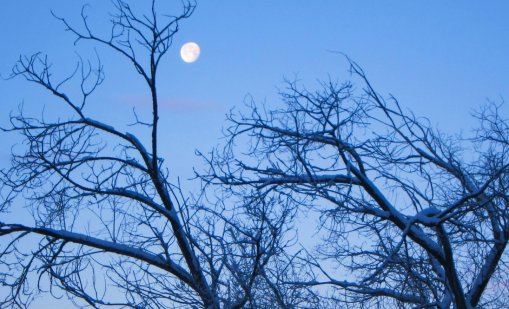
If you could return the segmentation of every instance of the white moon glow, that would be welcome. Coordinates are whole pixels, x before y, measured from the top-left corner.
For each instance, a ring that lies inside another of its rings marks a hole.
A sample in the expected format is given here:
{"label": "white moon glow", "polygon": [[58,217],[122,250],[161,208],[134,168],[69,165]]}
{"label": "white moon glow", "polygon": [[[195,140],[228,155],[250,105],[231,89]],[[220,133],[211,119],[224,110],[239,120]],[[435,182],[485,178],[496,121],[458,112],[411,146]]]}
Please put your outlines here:
{"label": "white moon glow", "polygon": [[198,58],[200,54],[200,48],[198,44],[194,42],[189,42],[184,44],[181,48],[180,53],[181,57],[184,62],[189,63],[195,62]]}

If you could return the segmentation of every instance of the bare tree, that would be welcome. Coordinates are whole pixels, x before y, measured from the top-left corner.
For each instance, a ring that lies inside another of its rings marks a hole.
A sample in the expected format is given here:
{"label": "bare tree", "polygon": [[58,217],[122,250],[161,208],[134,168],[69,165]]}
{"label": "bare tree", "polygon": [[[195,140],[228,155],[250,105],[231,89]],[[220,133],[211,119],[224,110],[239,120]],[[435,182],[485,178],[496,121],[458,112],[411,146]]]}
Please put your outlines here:
{"label": "bare tree", "polygon": [[[501,117],[500,106],[491,103],[476,114],[480,126],[471,137],[449,136],[431,128],[426,119],[419,119],[402,109],[394,97],[386,99],[376,92],[359,66],[350,61],[353,76],[364,86],[361,93],[356,92],[352,82],[341,83],[327,82],[317,91],[309,91],[291,82],[282,94],[283,105],[282,109],[268,110],[249,101],[247,113],[231,113],[226,134],[229,142],[209,155],[210,170],[204,177],[208,182],[220,184],[228,191],[234,192],[250,190],[268,198],[287,198],[300,217],[315,212],[319,215],[317,234],[323,236],[321,245],[311,248],[301,243],[306,250],[295,250],[290,267],[298,272],[298,279],[280,278],[279,284],[294,284],[310,287],[323,303],[336,307],[341,303],[348,307],[482,308],[495,307],[509,303],[509,272],[506,248],[509,238],[509,119]],[[301,234],[310,230],[310,222],[299,228]]]}
{"label": "bare tree", "polygon": [[[385,307],[450,308],[496,307],[509,302],[507,243],[509,236],[509,120],[501,116],[500,107],[491,103],[475,115],[481,124],[472,137],[448,136],[432,129],[428,122],[402,110],[395,98],[385,99],[373,89],[360,67],[352,62],[352,70],[365,88],[359,95],[351,83],[325,82],[317,92],[308,91],[291,82],[283,95],[283,109],[269,111],[250,103],[250,114],[231,114],[226,146],[204,157],[210,166],[200,196],[185,195],[178,184],[172,184],[159,149],[157,71],[182,21],[192,15],[196,4],[192,1],[183,1],[179,15],[160,13],[153,0],[145,14],[136,12],[126,1],[116,0],[111,30],[105,35],[98,35],[83,9],[81,28],[59,18],[78,43],[87,42],[107,48],[126,59],[149,90],[152,112],[149,121],[136,117],[135,133],[124,132],[91,116],[87,107],[95,103],[93,93],[104,81],[103,65],[80,60],[71,76],[56,81],[49,58],[41,54],[21,58],[11,73],[45,88],[65,110],[66,120],[26,117],[23,111],[11,117],[11,126],[2,130],[21,133],[25,141],[25,152],[13,153],[11,169],[1,171],[0,212],[16,211],[24,200],[33,217],[31,225],[0,219],[0,282],[5,296],[0,306],[27,307],[36,293],[46,291],[59,298],[63,290],[77,305],[164,308],[170,307],[247,308]],[[322,236],[322,243],[311,248],[298,240],[311,226],[297,224],[299,218],[318,213],[317,235]],[[78,94],[68,90],[77,80]]]}
{"label": "bare tree", "polygon": [[[136,134],[122,131],[95,119],[86,108],[94,104],[93,93],[104,80],[103,65],[80,60],[73,75],[56,81],[48,57],[41,54],[20,58],[12,72],[12,78],[21,77],[47,90],[62,107],[67,119],[52,117],[33,118],[21,113],[11,116],[11,126],[3,131],[17,132],[24,137],[26,147],[22,153],[13,153],[11,168],[1,173],[1,212],[18,211],[24,200],[33,217],[33,225],[0,221],[0,281],[5,297],[0,306],[27,307],[33,299],[34,293],[46,291],[57,297],[65,293],[78,305],[143,308],[196,307],[212,308],[269,307],[274,303],[284,307],[312,301],[299,286],[279,286],[280,277],[296,279],[281,269],[288,257],[283,250],[293,241],[287,234],[293,214],[280,200],[251,196],[238,199],[235,207],[231,207],[219,199],[185,196],[177,184],[168,183],[169,173],[158,150],[160,144],[157,81],[159,65],[169,49],[182,21],[191,16],[195,8],[194,1],[181,1],[181,13],[172,16],[158,10],[155,1],[150,1],[147,13],[139,13],[123,0],[116,0],[111,30],[101,36],[90,23],[84,7],[82,14],[82,25],[78,27],[58,16],[66,30],[75,35],[77,43],[87,42],[107,48],[127,60],[149,90],[152,112],[149,120],[136,119]],[[69,91],[77,80],[78,92]],[[273,271],[267,273],[268,264]]]}

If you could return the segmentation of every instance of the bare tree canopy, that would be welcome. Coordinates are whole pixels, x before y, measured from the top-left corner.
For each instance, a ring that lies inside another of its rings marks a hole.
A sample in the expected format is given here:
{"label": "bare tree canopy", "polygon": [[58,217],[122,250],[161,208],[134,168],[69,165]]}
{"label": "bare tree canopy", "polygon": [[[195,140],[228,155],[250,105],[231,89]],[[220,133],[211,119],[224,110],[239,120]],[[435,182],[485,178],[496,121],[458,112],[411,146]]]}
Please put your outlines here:
{"label": "bare tree canopy", "polygon": [[[472,137],[448,136],[429,126],[428,121],[403,111],[395,97],[385,99],[375,91],[360,67],[350,60],[352,76],[364,87],[358,91],[351,82],[342,83],[326,82],[316,91],[309,91],[292,82],[281,95],[284,103],[282,109],[268,110],[249,101],[247,113],[231,113],[226,134],[229,141],[223,148],[218,148],[209,158],[210,170],[205,178],[212,183],[218,183],[234,192],[250,190],[268,197],[288,197],[292,200],[290,208],[307,215],[310,211],[318,213],[323,242],[313,249],[295,253],[291,267],[299,270],[299,281],[281,282],[311,287],[322,300],[348,307],[379,307],[453,308],[496,307],[507,303],[509,270],[506,249],[509,237],[509,120],[500,114],[500,106],[489,104],[475,116],[481,124]],[[238,146],[248,143],[249,149]]]}
{"label": "bare tree canopy", "polygon": [[[146,14],[135,11],[126,1],[117,0],[110,30],[104,35],[95,32],[89,22],[86,7],[82,8],[82,26],[75,26],[63,18],[57,17],[76,38],[75,44],[88,43],[108,49],[127,60],[133,71],[141,77],[150,93],[152,116],[149,121],[142,121],[136,115],[136,134],[119,130],[94,118],[86,108],[94,102],[93,93],[104,80],[103,64],[80,61],[72,75],[62,80],[55,80],[49,58],[41,54],[20,57],[12,72],[12,78],[20,77],[45,89],[54,97],[54,103],[68,108],[67,120],[28,117],[22,112],[11,117],[11,127],[2,130],[20,133],[25,139],[25,152],[12,154],[12,167],[1,174],[1,211],[6,212],[19,207],[24,200],[33,215],[33,225],[0,221],[1,248],[0,253],[0,282],[7,295],[0,303],[1,307],[27,307],[37,292],[48,291],[58,298],[62,290],[78,305],[144,308],[194,307],[215,308],[266,307],[268,303],[300,302],[303,297],[291,294],[292,286],[282,290],[274,284],[272,276],[264,272],[266,266],[274,263],[271,258],[283,253],[287,214],[270,212],[270,204],[256,206],[256,216],[225,211],[220,204],[203,207],[199,200],[182,194],[179,186],[168,182],[169,174],[158,151],[161,140],[158,130],[158,107],[157,76],[159,65],[169,49],[182,21],[190,17],[196,7],[194,1],[181,1],[181,12],[160,12],[155,1],[151,1]],[[79,94],[65,92],[77,80]]]}
{"label": "bare tree canopy", "polygon": [[[155,0],[150,1],[144,10],[123,0],[115,0],[110,29],[97,32],[84,7],[79,25],[57,16],[77,45],[88,44],[108,50],[123,58],[147,89],[152,109],[148,120],[136,115],[129,133],[98,120],[89,107],[95,103],[94,93],[105,79],[103,63],[80,60],[73,74],[56,80],[50,58],[40,53],[21,57],[13,69],[11,78],[23,78],[47,91],[66,117],[28,117],[22,107],[3,131],[16,133],[24,138],[23,151],[13,151],[11,168],[0,171],[0,307],[27,308],[41,292],[58,298],[65,294],[78,306],[144,308],[476,308],[495,308],[509,303],[509,270],[506,249],[509,237],[509,121],[501,111],[503,107],[491,102],[474,115],[480,124],[471,136],[447,135],[433,128],[428,121],[405,111],[394,97],[383,97],[373,88],[362,69],[350,59],[351,81],[340,83],[328,80],[313,92],[294,82],[288,82],[279,109],[249,102],[242,112],[231,111],[225,133],[227,143],[206,154],[199,154],[205,162],[205,170],[197,169],[198,194],[185,193],[178,183],[169,182],[171,174],[161,154],[158,82],[158,71],[182,22],[192,15],[196,6],[194,0],[177,1],[180,11],[162,12]],[[26,207],[33,217],[14,223],[6,214]]]}

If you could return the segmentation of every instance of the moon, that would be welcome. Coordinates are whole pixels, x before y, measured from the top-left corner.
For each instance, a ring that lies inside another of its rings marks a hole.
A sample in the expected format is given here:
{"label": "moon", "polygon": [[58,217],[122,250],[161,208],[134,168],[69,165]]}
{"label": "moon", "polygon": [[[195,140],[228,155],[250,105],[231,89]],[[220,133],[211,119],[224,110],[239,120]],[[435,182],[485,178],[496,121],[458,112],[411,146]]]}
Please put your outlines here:
{"label": "moon", "polygon": [[199,58],[200,54],[200,48],[198,44],[194,42],[188,42],[184,44],[183,44],[181,48],[180,53],[182,60],[187,63],[192,63],[196,61]]}

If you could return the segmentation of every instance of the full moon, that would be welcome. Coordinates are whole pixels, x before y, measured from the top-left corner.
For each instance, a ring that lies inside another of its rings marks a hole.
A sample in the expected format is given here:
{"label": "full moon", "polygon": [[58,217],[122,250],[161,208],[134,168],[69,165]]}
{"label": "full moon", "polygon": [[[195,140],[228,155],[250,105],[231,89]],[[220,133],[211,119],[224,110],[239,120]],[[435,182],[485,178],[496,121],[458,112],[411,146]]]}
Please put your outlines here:
{"label": "full moon", "polygon": [[194,42],[189,42],[182,45],[180,52],[181,57],[184,62],[188,63],[192,63],[196,61],[199,57],[200,53],[200,48],[198,44]]}

